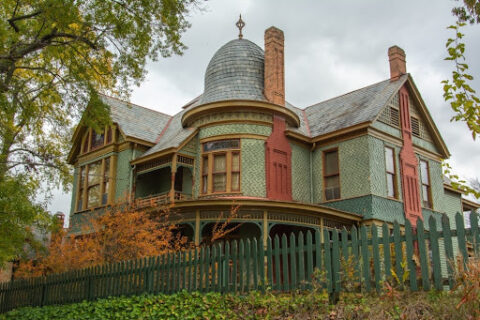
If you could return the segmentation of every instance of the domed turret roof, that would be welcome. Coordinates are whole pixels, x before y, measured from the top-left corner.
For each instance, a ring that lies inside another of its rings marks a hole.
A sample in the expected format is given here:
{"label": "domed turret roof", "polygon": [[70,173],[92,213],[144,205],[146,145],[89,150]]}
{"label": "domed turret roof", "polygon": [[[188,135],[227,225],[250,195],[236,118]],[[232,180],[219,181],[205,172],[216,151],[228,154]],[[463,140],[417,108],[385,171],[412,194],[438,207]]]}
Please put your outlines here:
{"label": "domed turret roof", "polygon": [[264,52],[259,46],[248,40],[244,39],[236,39],[227,43],[218,50],[210,61],[205,74],[205,86],[203,95],[199,104],[228,100],[252,100],[267,101],[263,95],[264,85]]}

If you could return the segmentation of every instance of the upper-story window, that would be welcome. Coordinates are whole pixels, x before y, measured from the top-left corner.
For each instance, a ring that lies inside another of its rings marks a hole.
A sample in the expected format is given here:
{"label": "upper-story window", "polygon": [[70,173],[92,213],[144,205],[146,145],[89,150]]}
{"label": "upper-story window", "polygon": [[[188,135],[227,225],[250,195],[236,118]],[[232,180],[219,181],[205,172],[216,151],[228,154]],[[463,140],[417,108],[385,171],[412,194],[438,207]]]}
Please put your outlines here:
{"label": "upper-story window", "polygon": [[428,162],[424,160],[420,160],[420,171],[422,190],[422,203],[423,207],[428,208],[432,208],[431,188],[429,170]]}
{"label": "upper-story window", "polygon": [[78,190],[77,195],[76,211],[80,211],[105,205],[108,203],[108,195],[110,188],[110,157],[108,157],[103,159],[80,167],[79,170]]}
{"label": "upper-story window", "polygon": [[323,169],[324,180],[325,200],[331,200],[340,198],[340,175],[339,168],[338,149],[326,151],[323,153],[324,157],[323,156],[324,164]]}
{"label": "upper-story window", "polygon": [[83,139],[82,146],[82,154],[99,148],[103,146],[111,143],[113,139],[113,131],[112,127],[107,127],[106,129],[100,132],[96,132],[95,130],[91,129],[88,130]]}
{"label": "upper-story window", "polygon": [[385,147],[385,163],[386,167],[387,189],[387,196],[389,197],[396,198],[397,196],[396,182],[395,153],[394,149],[389,147]]}
{"label": "upper-story window", "polygon": [[202,176],[201,193],[203,194],[227,192],[240,192],[240,174],[241,170],[240,159],[240,139],[230,139],[228,140],[220,140],[203,143],[202,167]]}

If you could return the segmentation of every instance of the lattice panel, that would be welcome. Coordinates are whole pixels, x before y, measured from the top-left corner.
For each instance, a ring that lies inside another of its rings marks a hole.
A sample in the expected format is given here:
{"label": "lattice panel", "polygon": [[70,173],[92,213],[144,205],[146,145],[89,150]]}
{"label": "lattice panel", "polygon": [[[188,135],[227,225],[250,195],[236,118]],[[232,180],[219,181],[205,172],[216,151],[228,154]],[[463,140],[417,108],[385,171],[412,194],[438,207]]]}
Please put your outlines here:
{"label": "lattice panel", "polygon": [[270,212],[269,211],[268,216],[269,221],[277,221],[295,223],[303,224],[316,225],[320,226],[320,218],[304,215],[299,215],[291,213]]}

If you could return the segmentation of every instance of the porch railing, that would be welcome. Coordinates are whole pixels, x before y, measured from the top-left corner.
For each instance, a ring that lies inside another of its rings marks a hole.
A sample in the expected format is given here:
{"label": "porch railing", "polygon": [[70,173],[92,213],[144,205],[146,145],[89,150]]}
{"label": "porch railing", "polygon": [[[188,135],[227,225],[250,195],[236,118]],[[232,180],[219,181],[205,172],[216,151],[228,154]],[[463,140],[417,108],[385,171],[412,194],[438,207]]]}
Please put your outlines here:
{"label": "porch railing", "polygon": [[[145,197],[136,199],[135,202],[137,208],[141,208],[152,207],[156,206],[170,202],[170,195],[169,191],[164,193],[158,194]],[[176,191],[175,191],[174,195],[174,199],[177,200],[189,200],[193,197],[189,194],[184,193]]]}

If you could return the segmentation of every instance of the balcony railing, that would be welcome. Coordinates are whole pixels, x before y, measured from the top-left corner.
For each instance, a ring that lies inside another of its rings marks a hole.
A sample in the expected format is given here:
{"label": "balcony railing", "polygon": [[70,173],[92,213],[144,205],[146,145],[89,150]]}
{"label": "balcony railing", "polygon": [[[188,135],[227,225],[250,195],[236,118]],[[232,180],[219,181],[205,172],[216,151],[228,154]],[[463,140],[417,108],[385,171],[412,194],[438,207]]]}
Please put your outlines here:
{"label": "balcony railing", "polygon": [[[135,202],[137,208],[155,207],[156,206],[171,202],[170,201],[170,193],[168,192],[164,192],[166,193],[157,194],[141,198],[136,199]],[[188,200],[192,199],[192,195],[184,193],[176,191],[175,190],[174,199],[175,200]]]}

